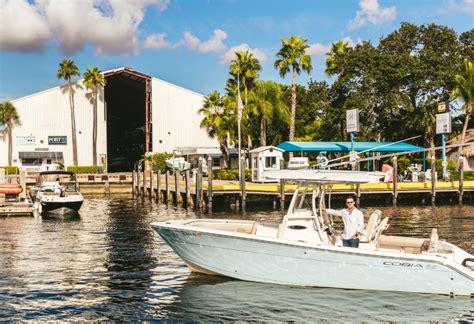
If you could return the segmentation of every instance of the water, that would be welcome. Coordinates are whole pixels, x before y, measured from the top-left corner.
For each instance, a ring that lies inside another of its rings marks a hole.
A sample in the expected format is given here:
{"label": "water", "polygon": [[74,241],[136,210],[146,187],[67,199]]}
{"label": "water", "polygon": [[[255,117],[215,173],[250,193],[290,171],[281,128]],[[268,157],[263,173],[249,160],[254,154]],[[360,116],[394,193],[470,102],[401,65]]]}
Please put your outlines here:
{"label": "water", "polygon": [[[466,322],[474,320],[474,300],[467,298],[389,292],[353,291],[334,289],[303,288],[245,282],[216,277],[192,274],[168,246],[163,243],[149,225],[152,221],[183,218],[196,218],[194,212],[128,198],[87,198],[79,217],[61,218],[0,218],[0,321],[13,320],[131,320],[228,321],[323,321],[339,322],[370,321],[424,321],[460,320]],[[408,234],[420,237],[428,237],[432,227],[437,227],[441,238],[446,239],[473,253],[474,249],[474,206],[459,206],[382,208],[383,213],[392,218],[389,232],[393,234]],[[248,211],[245,216],[226,211],[214,213],[213,218],[280,219],[279,212]],[[362,209],[367,215],[373,208]]]}

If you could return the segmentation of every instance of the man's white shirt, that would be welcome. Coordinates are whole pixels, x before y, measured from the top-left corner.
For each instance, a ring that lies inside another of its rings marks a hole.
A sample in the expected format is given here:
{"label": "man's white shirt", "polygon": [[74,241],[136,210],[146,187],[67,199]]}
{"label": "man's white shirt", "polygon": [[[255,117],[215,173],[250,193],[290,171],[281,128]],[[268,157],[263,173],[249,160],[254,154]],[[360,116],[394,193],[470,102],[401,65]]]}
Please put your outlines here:
{"label": "man's white shirt", "polygon": [[364,229],[364,217],[362,212],[355,207],[350,215],[348,209],[337,210],[329,209],[326,210],[328,214],[342,217],[344,224],[344,230],[343,239],[351,239],[353,235],[357,232],[362,232]]}

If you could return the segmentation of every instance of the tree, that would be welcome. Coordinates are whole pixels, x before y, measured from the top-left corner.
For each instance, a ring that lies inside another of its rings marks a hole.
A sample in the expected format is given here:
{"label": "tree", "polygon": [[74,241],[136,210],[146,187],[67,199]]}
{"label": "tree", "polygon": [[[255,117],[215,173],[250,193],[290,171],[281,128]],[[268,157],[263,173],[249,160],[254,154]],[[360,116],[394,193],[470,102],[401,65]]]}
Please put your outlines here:
{"label": "tree", "polygon": [[69,93],[70,110],[71,120],[72,142],[73,152],[73,162],[74,166],[78,166],[77,147],[76,124],[75,120],[74,101],[74,91],[71,79],[74,76],[81,76],[78,68],[72,60],[67,59],[63,59],[59,65],[59,69],[56,74],[57,79],[65,79],[67,82],[67,90]]}
{"label": "tree", "polygon": [[283,92],[280,85],[271,81],[261,81],[256,83],[249,95],[248,109],[251,114],[259,119],[259,131],[260,145],[263,146],[267,145],[267,123],[272,122],[274,117],[279,117],[280,120],[289,121],[289,110],[283,99]]}
{"label": "tree", "polygon": [[235,52],[236,57],[237,58],[231,61],[230,69],[230,73],[234,78],[235,82],[239,76],[241,86],[243,86],[244,90],[244,101],[247,106],[247,94],[248,90],[259,76],[259,72],[261,71],[261,66],[258,60],[248,50],[245,51],[241,51]]}
{"label": "tree", "polygon": [[[455,74],[455,87],[450,95],[452,99],[456,98],[460,99],[464,102],[463,107],[466,114],[462,132],[460,141],[460,145],[464,143],[465,137],[470,116],[471,115],[474,103],[473,92],[474,94],[474,67],[472,62],[465,58],[463,69],[460,74]],[[460,153],[463,147],[459,147],[459,151]]]}
{"label": "tree", "polygon": [[307,44],[307,40],[293,35],[288,40],[284,38],[281,39],[282,46],[276,55],[277,59],[274,64],[275,69],[279,70],[279,74],[283,79],[289,71],[291,66],[292,74],[292,93],[291,106],[290,129],[289,140],[294,142],[295,134],[296,104],[296,74],[300,75],[301,70],[305,71],[309,74],[312,70],[311,57],[306,54],[306,49],[310,47]]}
{"label": "tree", "polygon": [[331,49],[326,54],[327,58],[326,59],[326,68],[325,73],[330,76],[337,74],[343,74],[344,64],[344,59],[346,55],[350,48],[349,45],[349,41],[340,40],[331,44]]}
{"label": "tree", "polygon": [[198,112],[204,116],[199,126],[206,129],[208,134],[212,138],[217,138],[224,160],[224,168],[229,167],[229,139],[234,138],[235,121],[236,119],[235,109],[233,109],[226,104],[226,98],[221,97],[219,91],[213,91],[203,99],[203,105]]}
{"label": "tree", "polygon": [[13,149],[12,140],[12,131],[15,126],[21,124],[19,116],[15,106],[11,102],[7,101],[0,105],[0,123],[5,124],[8,134],[8,166],[12,166],[12,147]]}
{"label": "tree", "polygon": [[99,90],[105,86],[106,82],[105,78],[101,71],[96,67],[92,67],[87,69],[83,76],[84,78],[84,83],[87,88],[92,90],[93,117],[93,161],[93,165],[96,166],[97,164],[97,105]]}

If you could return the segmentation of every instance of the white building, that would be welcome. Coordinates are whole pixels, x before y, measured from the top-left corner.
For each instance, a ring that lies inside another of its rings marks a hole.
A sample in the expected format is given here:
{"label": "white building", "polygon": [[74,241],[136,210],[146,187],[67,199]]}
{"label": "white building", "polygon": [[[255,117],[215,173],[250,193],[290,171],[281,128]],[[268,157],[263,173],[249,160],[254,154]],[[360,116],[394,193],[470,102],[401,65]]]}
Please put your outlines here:
{"label": "white building", "polygon": [[[122,68],[104,72],[107,83],[100,93],[98,107],[97,161],[109,171],[120,171],[131,170],[133,162],[146,152],[172,152],[175,147],[218,147],[217,141],[208,137],[206,130],[199,127],[202,117],[197,112],[202,106],[203,95],[197,93],[127,68]],[[64,85],[11,101],[17,109],[22,124],[13,128],[13,165],[20,166],[38,165],[49,163],[62,162],[67,166],[72,164],[72,137],[69,95]],[[78,165],[92,165],[92,131],[93,117],[90,90],[86,89],[80,80],[74,84],[75,93],[74,97],[78,159]],[[8,144],[6,131],[0,130],[0,165],[8,165]]]}

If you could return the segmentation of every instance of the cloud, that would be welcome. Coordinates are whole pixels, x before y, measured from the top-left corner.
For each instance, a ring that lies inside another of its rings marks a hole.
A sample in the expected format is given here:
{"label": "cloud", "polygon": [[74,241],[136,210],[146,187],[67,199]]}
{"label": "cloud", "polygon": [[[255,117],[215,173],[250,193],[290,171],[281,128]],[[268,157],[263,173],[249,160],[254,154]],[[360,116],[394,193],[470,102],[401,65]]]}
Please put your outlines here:
{"label": "cloud", "polygon": [[[75,1],[41,0],[31,3],[27,0],[0,0],[2,27],[0,31],[0,49],[12,51],[40,51],[48,41],[56,41],[61,51],[66,54],[73,54],[82,49],[87,44],[93,44],[98,54],[113,53],[135,54],[139,46],[138,33],[138,28],[144,17],[146,9],[152,5],[156,5],[161,10],[165,10],[170,0],[85,0]],[[18,17],[22,17],[21,21]]]}
{"label": "cloud", "polygon": [[466,14],[474,14],[474,0],[466,0],[456,1],[450,0],[447,5],[447,8],[441,9],[441,12],[447,13],[458,12]]}
{"label": "cloud", "polygon": [[360,0],[359,5],[361,9],[356,12],[356,17],[349,22],[348,27],[351,30],[359,28],[364,26],[369,23],[374,25],[378,25],[389,22],[393,21],[396,17],[396,7],[381,8],[377,0]]}
{"label": "cloud", "polygon": [[51,31],[44,16],[42,16],[39,10],[36,6],[32,5],[25,1],[5,0],[0,0],[0,13],[2,28],[0,28],[0,49],[11,51],[18,51],[22,52],[39,51],[43,49],[45,43],[51,35]]}
{"label": "cloud", "polygon": [[224,41],[227,37],[227,33],[219,29],[215,29],[213,33],[213,37],[205,42],[201,41],[200,39],[193,35],[189,32],[184,32],[184,38],[182,42],[189,50],[195,50],[202,53],[217,52],[221,51],[221,50],[225,49]]}
{"label": "cloud", "polygon": [[[310,46],[306,51],[308,55],[315,56],[322,56],[326,54],[331,48],[331,43],[325,45],[320,43],[315,43],[310,45]],[[349,47],[353,47],[354,43],[350,37],[346,37],[341,40],[347,42]]]}
{"label": "cloud", "polygon": [[247,44],[243,43],[241,44],[230,48],[220,57],[219,61],[224,64],[229,64],[232,60],[236,58],[235,53],[235,52],[240,51],[244,51],[249,50],[253,55],[256,58],[262,63],[266,61],[268,57],[267,56],[265,52],[261,49],[257,48],[252,48]]}
{"label": "cloud", "polygon": [[143,48],[154,49],[164,49],[171,48],[172,46],[170,42],[166,39],[166,34],[164,33],[159,33],[148,36],[143,43]]}

